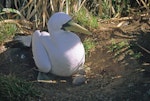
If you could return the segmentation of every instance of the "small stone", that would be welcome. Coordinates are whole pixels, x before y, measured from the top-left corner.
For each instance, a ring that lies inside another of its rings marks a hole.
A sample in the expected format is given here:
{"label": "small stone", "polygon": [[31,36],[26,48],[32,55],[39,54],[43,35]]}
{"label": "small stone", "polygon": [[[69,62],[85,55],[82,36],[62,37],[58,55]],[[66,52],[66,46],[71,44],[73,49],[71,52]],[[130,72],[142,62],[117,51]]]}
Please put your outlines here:
{"label": "small stone", "polygon": [[150,88],[147,92],[148,95],[150,95]]}
{"label": "small stone", "polygon": [[134,85],[135,84],[132,83],[128,84],[128,87],[133,87]]}
{"label": "small stone", "polygon": [[20,58],[23,59],[25,58],[25,55],[23,54],[21,54]]}
{"label": "small stone", "polygon": [[78,72],[78,74],[85,75],[86,73],[84,69],[80,69]]}
{"label": "small stone", "polygon": [[83,75],[79,75],[79,76],[74,77],[72,83],[73,85],[77,85],[77,86],[85,83],[86,79],[87,78]]}

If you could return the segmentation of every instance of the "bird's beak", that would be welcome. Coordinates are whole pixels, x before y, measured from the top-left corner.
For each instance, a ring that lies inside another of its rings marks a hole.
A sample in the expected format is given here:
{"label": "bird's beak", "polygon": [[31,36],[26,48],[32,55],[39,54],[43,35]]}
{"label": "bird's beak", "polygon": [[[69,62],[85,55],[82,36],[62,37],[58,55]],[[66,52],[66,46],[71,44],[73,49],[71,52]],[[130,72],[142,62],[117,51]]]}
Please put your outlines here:
{"label": "bird's beak", "polygon": [[77,32],[89,35],[93,34],[92,33],[88,31],[88,30],[76,23],[71,20],[67,22],[68,23],[63,24],[62,28],[60,28],[66,31],[70,31]]}

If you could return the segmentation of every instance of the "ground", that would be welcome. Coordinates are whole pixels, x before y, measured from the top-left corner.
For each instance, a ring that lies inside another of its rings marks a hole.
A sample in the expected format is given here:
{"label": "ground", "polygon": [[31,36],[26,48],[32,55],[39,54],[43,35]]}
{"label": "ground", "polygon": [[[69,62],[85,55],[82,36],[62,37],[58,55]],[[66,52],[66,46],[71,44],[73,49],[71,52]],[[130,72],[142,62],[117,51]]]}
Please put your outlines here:
{"label": "ground", "polygon": [[115,21],[115,22],[109,21],[107,22],[99,22],[100,26],[96,29],[92,30],[93,34],[92,36],[80,36],[83,40],[88,37],[92,37],[92,38],[96,44],[94,49],[91,50],[86,57],[85,67],[87,74],[87,79],[86,83],[79,86],[72,85],[70,78],[64,78],[53,76],[53,82],[47,83],[40,83],[36,81],[37,71],[36,67],[32,58],[31,49],[6,48],[3,46],[1,46],[0,63],[0,69],[2,74],[9,75],[15,75],[20,78],[35,83],[36,87],[42,92],[42,96],[40,101],[150,101],[150,86],[149,63],[148,56],[149,58],[149,53],[139,47],[138,49],[134,48],[133,51],[140,50],[143,52],[142,58],[138,59],[134,58],[125,51],[131,50],[124,47],[116,58],[115,55],[116,51],[112,52],[108,52],[111,50],[107,47],[112,45],[112,42],[121,42],[125,41],[130,42],[135,42],[143,46],[149,47],[145,38],[149,38],[150,29],[149,22],[137,21],[132,21],[126,22],[120,27],[116,27],[120,22]]}

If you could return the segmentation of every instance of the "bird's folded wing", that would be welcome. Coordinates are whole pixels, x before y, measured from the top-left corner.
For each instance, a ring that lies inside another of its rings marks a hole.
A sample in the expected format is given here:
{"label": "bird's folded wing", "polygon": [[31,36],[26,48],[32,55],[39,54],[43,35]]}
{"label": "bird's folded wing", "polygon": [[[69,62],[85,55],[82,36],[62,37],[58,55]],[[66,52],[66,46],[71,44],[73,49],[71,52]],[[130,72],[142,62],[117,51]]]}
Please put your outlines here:
{"label": "bird's folded wing", "polygon": [[32,39],[32,49],[33,57],[37,67],[38,67],[39,71],[47,73],[48,72],[51,70],[51,62],[47,53],[47,51],[43,45],[41,39],[42,35],[41,37],[41,32],[37,31],[36,30],[33,34]]}

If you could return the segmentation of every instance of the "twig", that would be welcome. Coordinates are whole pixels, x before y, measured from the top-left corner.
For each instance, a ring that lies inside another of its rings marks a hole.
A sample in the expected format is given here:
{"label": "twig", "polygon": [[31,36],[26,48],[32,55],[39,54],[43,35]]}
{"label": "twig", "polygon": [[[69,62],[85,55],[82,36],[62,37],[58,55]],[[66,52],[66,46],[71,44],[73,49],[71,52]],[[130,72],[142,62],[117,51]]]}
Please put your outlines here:
{"label": "twig", "polygon": [[143,0],[140,0],[144,6],[147,10],[149,9]]}
{"label": "twig", "polygon": [[55,13],[53,4],[52,0],[50,0],[50,6],[53,14],[54,11]]}
{"label": "twig", "polygon": [[66,0],[66,14],[69,14],[69,0]]}
{"label": "twig", "polygon": [[137,0],[136,0],[139,5],[140,6],[141,6],[140,2]]}
{"label": "twig", "polygon": [[142,49],[149,54],[150,54],[150,51],[143,47],[137,43],[135,44]]}
{"label": "twig", "polygon": [[[133,20],[135,18],[131,16],[130,17],[126,17],[118,18],[112,18],[108,20],[103,20],[100,22],[108,22],[113,20],[114,21],[120,21]],[[147,17],[150,15],[148,14],[143,14],[139,15],[139,17]],[[148,18],[148,19],[149,19],[150,18]]]}
{"label": "twig", "polygon": [[79,7],[77,11],[78,12],[81,8],[85,2],[87,0],[84,0],[80,6]]}

